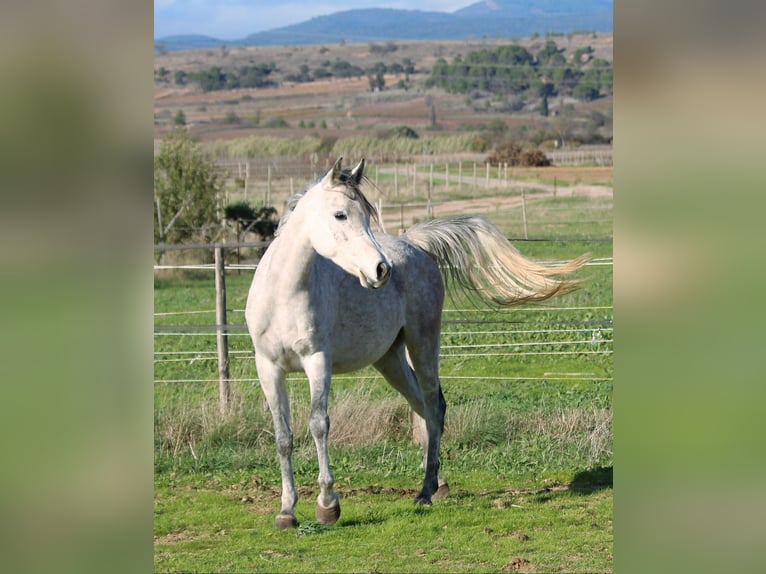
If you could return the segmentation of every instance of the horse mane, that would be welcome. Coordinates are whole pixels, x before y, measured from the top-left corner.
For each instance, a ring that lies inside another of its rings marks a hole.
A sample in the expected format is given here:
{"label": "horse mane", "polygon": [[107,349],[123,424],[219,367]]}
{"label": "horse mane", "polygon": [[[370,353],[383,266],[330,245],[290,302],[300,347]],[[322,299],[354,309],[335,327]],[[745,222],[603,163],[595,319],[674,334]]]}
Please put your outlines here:
{"label": "horse mane", "polygon": [[[372,220],[379,224],[379,216],[376,208],[366,197],[361,190],[361,186],[357,185],[351,175],[351,169],[343,168],[340,173],[339,180],[344,185],[342,189],[331,190],[342,193],[352,200],[358,201],[366,215]],[[322,177],[318,177],[309,182],[301,191],[288,198],[285,205],[285,211],[278,224],[275,236],[276,237],[281,229],[285,224],[296,207],[298,203],[306,194],[309,190],[321,182]],[[365,176],[362,176],[362,182],[372,184],[371,180]]]}

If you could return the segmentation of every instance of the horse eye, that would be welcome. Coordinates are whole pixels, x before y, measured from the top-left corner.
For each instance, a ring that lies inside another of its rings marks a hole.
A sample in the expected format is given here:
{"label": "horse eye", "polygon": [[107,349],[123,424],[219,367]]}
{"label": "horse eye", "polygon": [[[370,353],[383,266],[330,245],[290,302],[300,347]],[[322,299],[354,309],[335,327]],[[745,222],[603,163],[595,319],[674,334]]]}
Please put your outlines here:
{"label": "horse eye", "polygon": [[346,213],[339,211],[334,214],[334,218],[338,221],[346,221],[347,217]]}

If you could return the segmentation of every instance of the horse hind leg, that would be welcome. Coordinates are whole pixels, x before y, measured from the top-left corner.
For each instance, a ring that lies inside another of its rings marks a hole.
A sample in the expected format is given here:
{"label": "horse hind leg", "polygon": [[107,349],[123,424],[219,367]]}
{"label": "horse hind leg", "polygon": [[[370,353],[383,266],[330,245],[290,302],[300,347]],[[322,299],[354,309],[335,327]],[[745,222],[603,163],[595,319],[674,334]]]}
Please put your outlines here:
{"label": "horse hind leg", "polygon": [[[438,385],[438,397],[427,402],[424,398],[423,388],[411,366],[403,343],[400,339],[374,366],[394,388],[404,396],[413,410],[413,424],[418,434],[420,443],[424,450],[424,466],[426,474],[422,490],[415,501],[419,503],[430,503],[432,498],[444,498],[449,492],[449,487],[446,480],[438,476],[439,461],[438,456],[440,438],[443,428],[444,415],[446,411],[446,403]],[[431,418],[430,431],[426,418]],[[439,385],[438,378],[435,383]]]}
{"label": "horse hind leg", "polygon": [[[419,321],[414,321],[405,329],[404,338],[408,358],[414,372],[423,400],[423,413],[418,413],[425,421],[425,437],[426,441],[424,445],[425,473],[422,490],[414,501],[429,504],[435,495],[444,497],[449,490],[445,480],[440,482],[438,473],[440,465],[439,456],[440,444],[446,411],[446,402],[444,398],[439,377],[439,344],[440,334],[438,314],[436,317],[421,316]],[[442,490],[438,495],[440,485]]]}
{"label": "horse hind leg", "polygon": [[[427,451],[429,442],[426,422],[424,418],[413,410],[412,417],[413,426],[417,433],[417,439],[419,444],[424,448],[424,467],[427,467]],[[432,499],[441,499],[447,497],[450,491],[448,482],[440,475],[438,475],[438,484],[436,492],[432,495]],[[446,408],[446,400],[445,402],[445,410]]]}

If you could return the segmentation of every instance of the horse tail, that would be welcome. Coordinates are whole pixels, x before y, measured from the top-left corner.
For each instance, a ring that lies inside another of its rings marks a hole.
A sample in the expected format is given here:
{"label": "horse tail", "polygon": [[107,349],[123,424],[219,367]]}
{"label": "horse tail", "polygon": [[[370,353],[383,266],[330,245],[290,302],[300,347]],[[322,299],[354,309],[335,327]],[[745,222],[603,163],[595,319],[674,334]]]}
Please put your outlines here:
{"label": "horse tail", "polygon": [[456,285],[470,297],[489,303],[505,306],[532,301],[541,301],[576,289],[582,280],[557,278],[579,269],[589,258],[585,255],[560,265],[536,263],[523,256],[503,235],[496,227],[485,218],[476,216],[456,216],[417,223],[405,232],[404,238],[425,251],[435,259],[441,270],[446,286]]}

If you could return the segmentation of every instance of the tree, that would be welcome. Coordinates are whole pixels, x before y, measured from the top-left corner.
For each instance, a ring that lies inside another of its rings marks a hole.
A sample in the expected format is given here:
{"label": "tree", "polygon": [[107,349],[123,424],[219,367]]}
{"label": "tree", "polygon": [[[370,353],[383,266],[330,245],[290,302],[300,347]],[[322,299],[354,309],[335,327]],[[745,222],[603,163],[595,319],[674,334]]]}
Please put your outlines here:
{"label": "tree", "polygon": [[252,232],[258,235],[262,240],[266,240],[274,236],[277,226],[277,212],[275,208],[270,206],[255,209],[245,202],[229,204],[225,209],[225,219],[236,224],[237,232],[237,241],[239,242],[242,233]]}
{"label": "tree", "polygon": [[209,242],[218,226],[217,211],[218,194],[221,186],[213,165],[203,154],[199,145],[192,140],[186,131],[178,130],[167,135],[161,143],[159,152],[154,158],[154,243],[179,243],[194,237],[203,242]]}
{"label": "tree", "polygon": [[585,85],[592,90],[582,90],[588,95],[596,97],[601,93],[611,94],[613,89],[613,68],[611,62],[599,58],[593,59],[590,66],[583,75],[580,85]]}
{"label": "tree", "polygon": [[168,77],[170,73],[163,65],[154,72],[155,81],[166,83],[168,82]]}
{"label": "tree", "polygon": [[543,67],[552,67],[564,65],[566,62],[561,50],[557,47],[556,43],[552,40],[547,40],[545,44],[537,53],[538,66]]}
{"label": "tree", "polygon": [[186,125],[186,119],[184,111],[182,109],[178,109],[173,119],[174,124],[177,126],[182,126]]}
{"label": "tree", "polygon": [[591,84],[587,83],[579,83],[573,90],[573,96],[581,100],[588,101],[596,99],[599,97],[599,90]]}
{"label": "tree", "polygon": [[384,75],[387,71],[387,67],[383,62],[379,62],[367,69],[369,85],[371,91],[380,91],[384,89],[385,83]]}
{"label": "tree", "polygon": [[409,82],[409,76],[415,73],[415,66],[410,58],[404,58],[402,61],[402,65],[404,70],[405,76],[405,80]]}
{"label": "tree", "polygon": [[426,81],[426,87],[439,86],[451,93],[466,93],[474,89],[495,93],[520,93],[530,88],[537,74],[534,56],[521,46],[509,45],[500,47],[493,51],[485,49],[469,53],[463,58],[457,55],[452,64],[448,64],[443,58],[439,58],[433,65],[430,78]]}

